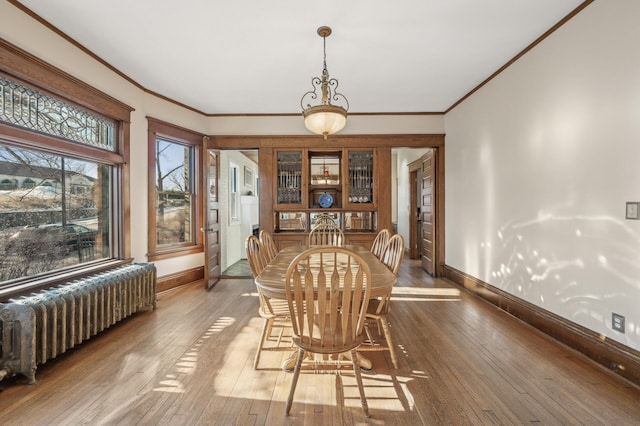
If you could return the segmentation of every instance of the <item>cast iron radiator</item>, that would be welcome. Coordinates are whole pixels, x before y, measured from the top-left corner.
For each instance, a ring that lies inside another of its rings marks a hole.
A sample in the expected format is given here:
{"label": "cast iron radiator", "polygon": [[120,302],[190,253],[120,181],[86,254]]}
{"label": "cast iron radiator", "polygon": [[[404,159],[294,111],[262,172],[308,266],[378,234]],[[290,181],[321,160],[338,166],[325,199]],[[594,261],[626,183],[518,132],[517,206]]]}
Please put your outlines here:
{"label": "cast iron radiator", "polygon": [[30,384],[35,383],[35,373],[37,365],[43,364],[88,339],[121,320],[143,309],[156,309],[156,267],[150,263],[135,263],[118,267],[77,280],[11,300],[7,303],[0,303],[0,379],[18,374],[26,375]]}

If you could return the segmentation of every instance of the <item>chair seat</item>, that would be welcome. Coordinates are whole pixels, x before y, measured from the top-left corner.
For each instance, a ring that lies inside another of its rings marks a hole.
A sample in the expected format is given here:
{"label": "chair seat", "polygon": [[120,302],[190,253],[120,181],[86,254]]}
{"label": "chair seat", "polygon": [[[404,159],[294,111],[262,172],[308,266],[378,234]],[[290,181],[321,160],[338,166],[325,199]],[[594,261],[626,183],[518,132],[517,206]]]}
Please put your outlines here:
{"label": "chair seat", "polygon": [[280,317],[283,318],[289,318],[290,313],[288,305],[285,300],[271,299],[265,299],[264,303],[260,307],[259,313],[262,318],[268,319]]}

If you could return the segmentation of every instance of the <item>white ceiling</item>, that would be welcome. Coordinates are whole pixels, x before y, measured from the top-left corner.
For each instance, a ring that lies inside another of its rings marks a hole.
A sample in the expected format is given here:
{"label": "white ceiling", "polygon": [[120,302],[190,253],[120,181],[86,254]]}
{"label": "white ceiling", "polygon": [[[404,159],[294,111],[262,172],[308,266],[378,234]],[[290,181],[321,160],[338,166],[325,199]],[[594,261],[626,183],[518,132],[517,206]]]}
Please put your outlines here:
{"label": "white ceiling", "polygon": [[311,88],[311,78],[322,72],[322,38],[315,33],[318,27],[328,24],[334,31],[327,39],[327,66],[330,76],[339,80],[340,90],[349,100],[351,113],[390,112],[443,112],[496,71],[583,2],[578,0],[325,0],[311,3],[300,0],[102,0],[18,0],[25,6],[146,89],[208,114],[272,114],[301,112],[300,97]]}

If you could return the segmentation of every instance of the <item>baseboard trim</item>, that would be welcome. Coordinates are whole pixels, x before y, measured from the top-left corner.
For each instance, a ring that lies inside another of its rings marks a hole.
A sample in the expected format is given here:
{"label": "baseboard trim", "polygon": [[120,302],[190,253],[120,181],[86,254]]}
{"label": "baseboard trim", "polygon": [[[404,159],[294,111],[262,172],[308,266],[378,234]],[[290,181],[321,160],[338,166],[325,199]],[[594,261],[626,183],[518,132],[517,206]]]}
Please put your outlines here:
{"label": "baseboard trim", "polygon": [[157,278],[157,292],[161,292],[183,285],[191,283],[195,281],[202,280],[204,279],[204,266],[195,268],[164,276]]}
{"label": "baseboard trim", "polygon": [[444,277],[459,286],[482,298],[553,338],[588,357],[597,363],[623,377],[637,386],[640,386],[640,352],[626,346],[618,342],[608,339],[604,336],[541,308],[458,270],[445,264]]}

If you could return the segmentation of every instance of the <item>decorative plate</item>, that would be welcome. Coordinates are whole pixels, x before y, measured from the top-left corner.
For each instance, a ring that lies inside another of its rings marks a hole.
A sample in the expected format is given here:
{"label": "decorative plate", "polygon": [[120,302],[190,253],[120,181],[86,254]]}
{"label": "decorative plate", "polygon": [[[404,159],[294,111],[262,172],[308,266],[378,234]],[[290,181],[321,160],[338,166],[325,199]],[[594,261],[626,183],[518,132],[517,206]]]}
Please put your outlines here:
{"label": "decorative plate", "polygon": [[333,198],[330,194],[326,193],[324,193],[319,197],[318,201],[320,206],[324,208],[328,208],[332,206],[333,202]]}

